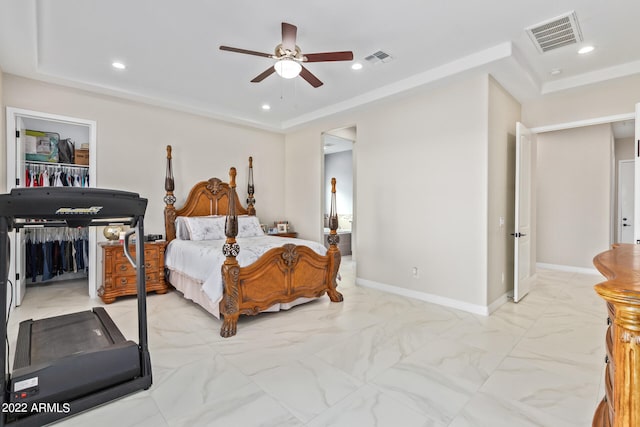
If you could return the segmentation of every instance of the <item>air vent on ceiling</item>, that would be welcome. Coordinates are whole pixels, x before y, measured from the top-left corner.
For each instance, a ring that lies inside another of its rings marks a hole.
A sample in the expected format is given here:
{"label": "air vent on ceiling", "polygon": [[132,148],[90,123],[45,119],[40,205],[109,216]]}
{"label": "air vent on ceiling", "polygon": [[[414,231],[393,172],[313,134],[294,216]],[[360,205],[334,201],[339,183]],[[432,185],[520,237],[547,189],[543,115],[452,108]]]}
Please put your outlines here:
{"label": "air vent on ceiling", "polygon": [[580,29],[575,11],[571,12],[544,22],[535,25],[527,28],[526,31],[540,53],[543,53],[564,46],[577,43],[582,41],[582,34]]}
{"label": "air vent on ceiling", "polygon": [[376,52],[366,57],[365,56],[365,60],[369,62],[374,64],[382,62],[385,63],[389,62],[394,58],[385,52],[379,50],[379,51]]}

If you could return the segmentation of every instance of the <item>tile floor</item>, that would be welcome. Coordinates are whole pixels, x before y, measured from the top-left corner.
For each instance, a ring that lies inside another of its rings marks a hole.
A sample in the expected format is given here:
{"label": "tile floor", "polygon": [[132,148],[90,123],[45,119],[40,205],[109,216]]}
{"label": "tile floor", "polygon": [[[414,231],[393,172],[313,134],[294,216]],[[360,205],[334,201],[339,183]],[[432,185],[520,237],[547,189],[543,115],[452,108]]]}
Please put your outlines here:
{"label": "tile floor", "polygon": [[[148,295],[149,338],[154,380],[152,388],[57,423],[62,426],[275,426],[343,426],[347,427],[476,426],[590,426],[592,415],[603,393],[605,306],[591,287],[602,280],[601,276],[539,270],[537,284],[520,304],[507,303],[488,318],[355,286],[355,267],[348,257],[343,261],[340,289],[346,298],[342,304],[331,303],[327,298],[284,312],[241,318],[237,336],[226,340],[218,336],[220,322],[175,292],[164,295]],[[23,305],[10,314],[10,342],[14,344],[19,321],[77,311],[103,304],[86,296],[86,282],[59,284],[29,288]],[[126,337],[137,340],[135,298],[124,298],[106,307]]]}

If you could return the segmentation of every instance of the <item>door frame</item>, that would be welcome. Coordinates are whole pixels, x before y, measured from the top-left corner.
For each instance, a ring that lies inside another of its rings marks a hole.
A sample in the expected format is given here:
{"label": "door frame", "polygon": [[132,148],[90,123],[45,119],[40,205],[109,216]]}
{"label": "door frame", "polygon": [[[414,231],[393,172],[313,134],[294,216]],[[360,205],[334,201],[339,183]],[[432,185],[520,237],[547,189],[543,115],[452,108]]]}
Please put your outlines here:
{"label": "door frame", "polygon": [[[15,144],[16,136],[16,121],[17,117],[56,122],[79,126],[87,126],[89,130],[89,166],[89,179],[90,187],[97,187],[97,180],[96,165],[97,125],[96,121],[18,108],[6,106],[6,128],[7,164],[17,161],[17,152]],[[97,298],[97,271],[99,267],[97,256],[97,232],[96,227],[89,227],[89,262],[88,293],[91,298]],[[6,184],[8,192],[16,186],[16,167],[12,168],[7,167],[7,180]],[[10,265],[9,278],[12,279],[16,277],[15,264],[15,255]],[[18,249],[17,234],[14,230],[13,235],[12,252]],[[14,283],[15,288],[18,288],[18,283]],[[17,302],[14,297],[13,303]]]}
{"label": "door frame", "polygon": [[[325,188],[326,178],[324,144],[324,137],[332,131],[339,129],[356,128],[356,140],[352,140],[339,136],[331,135],[342,139],[351,141],[352,162],[352,213],[351,236],[351,254],[352,260],[356,261],[357,246],[356,242],[357,226],[357,192],[356,153],[357,127],[355,124],[350,126],[344,126],[321,132],[320,136],[321,164],[321,187],[320,191],[321,197],[321,224],[324,224],[324,215],[327,210]],[[321,237],[320,241],[324,243],[324,226],[322,226],[320,235]],[[338,181],[337,186],[337,191],[340,191],[340,184]]]}

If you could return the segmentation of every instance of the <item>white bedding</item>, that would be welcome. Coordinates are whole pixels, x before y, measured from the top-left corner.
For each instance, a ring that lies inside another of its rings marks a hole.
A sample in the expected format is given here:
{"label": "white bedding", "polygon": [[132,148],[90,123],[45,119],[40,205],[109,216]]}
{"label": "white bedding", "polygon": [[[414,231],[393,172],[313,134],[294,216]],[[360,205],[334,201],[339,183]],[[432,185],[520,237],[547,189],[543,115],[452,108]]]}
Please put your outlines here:
{"label": "white bedding", "polygon": [[[165,265],[169,270],[177,272],[202,284],[202,291],[216,307],[221,300],[223,293],[221,267],[225,258],[221,251],[225,240],[179,240],[175,239],[170,242],[166,249],[165,258]],[[259,257],[272,248],[280,247],[287,243],[307,246],[320,255],[326,255],[326,249],[322,244],[307,240],[263,235],[256,237],[236,238],[240,248],[240,252],[236,259],[241,267],[247,266],[256,261]]]}

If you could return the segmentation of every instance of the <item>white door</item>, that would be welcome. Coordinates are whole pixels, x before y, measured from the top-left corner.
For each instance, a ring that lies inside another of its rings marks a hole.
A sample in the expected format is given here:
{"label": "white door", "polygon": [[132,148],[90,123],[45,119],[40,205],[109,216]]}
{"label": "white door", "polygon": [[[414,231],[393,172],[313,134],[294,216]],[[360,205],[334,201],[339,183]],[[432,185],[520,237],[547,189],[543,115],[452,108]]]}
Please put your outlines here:
{"label": "white door", "polygon": [[618,194],[618,208],[617,217],[618,243],[634,243],[634,182],[635,170],[634,160],[623,160],[618,162],[618,180],[617,184]]}
{"label": "white door", "polygon": [[514,242],[514,302],[518,302],[529,292],[531,284],[534,278],[533,269],[531,263],[531,245],[532,189],[532,160],[533,138],[532,133],[519,121],[516,125],[516,165],[515,194],[515,213]]}

